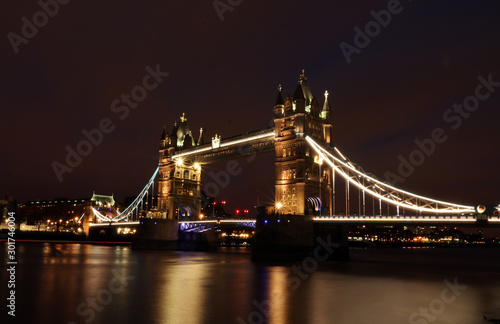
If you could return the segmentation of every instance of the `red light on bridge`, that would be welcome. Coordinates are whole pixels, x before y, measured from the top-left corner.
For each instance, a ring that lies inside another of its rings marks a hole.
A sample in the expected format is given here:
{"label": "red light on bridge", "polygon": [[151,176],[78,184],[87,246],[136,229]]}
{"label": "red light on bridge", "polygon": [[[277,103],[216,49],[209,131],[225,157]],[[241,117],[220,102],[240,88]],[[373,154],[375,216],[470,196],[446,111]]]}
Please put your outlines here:
{"label": "red light on bridge", "polygon": [[245,209],[244,212],[244,214],[246,214],[250,211],[246,209]]}
{"label": "red light on bridge", "polygon": [[224,205],[226,204],[226,201],[224,201],[220,202]]}
{"label": "red light on bridge", "polygon": [[235,210],[236,215],[239,215],[240,211],[238,208],[237,210]]}

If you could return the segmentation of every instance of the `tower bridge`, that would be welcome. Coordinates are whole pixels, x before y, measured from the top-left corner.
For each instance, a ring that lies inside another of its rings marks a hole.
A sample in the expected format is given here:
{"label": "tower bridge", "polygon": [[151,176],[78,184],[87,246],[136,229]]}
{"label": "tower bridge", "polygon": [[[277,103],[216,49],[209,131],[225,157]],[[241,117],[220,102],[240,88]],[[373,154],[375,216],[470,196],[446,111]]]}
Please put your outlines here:
{"label": "tower bridge", "polygon": [[152,177],[133,203],[111,221],[131,220],[150,191],[154,191],[154,184],[157,176],[158,201],[153,214],[154,218],[174,221],[181,224],[181,231],[200,227],[202,176],[204,166],[210,163],[248,155],[275,151],[275,215],[289,215],[288,221],[293,220],[292,216],[303,217],[319,224],[354,224],[369,223],[392,224],[477,224],[495,226],[499,223],[500,205],[469,205],[447,202],[412,193],[397,187],[378,177],[348,158],[332,141],[331,107],[327,90],[320,101],[312,93],[303,70],[292,96],[283,96],[280,85],[273,108],[274,126],[226,138],[215,133],[206,144],[202,128],[196,142],[187,122],[187,118],[184,113],[169,133],[164,129],[160,139],[159,164]]}

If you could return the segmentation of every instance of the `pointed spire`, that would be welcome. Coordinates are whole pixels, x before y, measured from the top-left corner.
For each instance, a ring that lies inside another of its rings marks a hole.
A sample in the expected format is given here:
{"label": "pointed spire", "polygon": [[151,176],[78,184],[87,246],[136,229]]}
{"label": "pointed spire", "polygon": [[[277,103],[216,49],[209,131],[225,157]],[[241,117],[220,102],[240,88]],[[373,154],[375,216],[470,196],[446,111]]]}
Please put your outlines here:
{"label": "pointed spire", "polygon": [[302,73],[300,74],[300,78],[299,83],[301,83],[303,81],[307,82],[307,77],[305,75],[305,71],[306,70],[302,69]]}
{"label": "pointed spire", "polygon": [[305,99],[301,84],[301,80],[300,79],[299,83],[296,88],[293,96],[293,100],[301,99]]}
{"label": "pointed spire", "polygon": [[186,122],[187,120],[186,116],[185,118],[185,113],[183,112],[182,116],[180,118],[181,122]]}
{"label": "pointed spire", "polygon": [[328,100],[328,98],[329,94],[327,90],[326,90],[324,95],[325,97],[325,99],[322,111],[330,111],[330,106]]}
{"label": "pointed spire", "polygon": [[278,93],[276,101],[275,106],[281,105],[285,105],[284,104],[281,92],[282,88],[281,83],[278,87]]}
{"label": "pointed spire", "polygon": [[320,113],[320,117],[328,122],[330,122],[330,107],[328,99],[329,94],[328,91],[325,91],[325,99],[323,107],[321,112]]}
{"label": "pointed spire", "polygon": [[198,145],[202,145],[204,144],[203,137],[203,128],[200,128],[200,132],[198,141],[197,145],[200,146]]}
{"label": "pointed spire", "polygon": [[162,134],[160,140],[165,140],[166,136],[166,126],[164,126],[163,129]]}

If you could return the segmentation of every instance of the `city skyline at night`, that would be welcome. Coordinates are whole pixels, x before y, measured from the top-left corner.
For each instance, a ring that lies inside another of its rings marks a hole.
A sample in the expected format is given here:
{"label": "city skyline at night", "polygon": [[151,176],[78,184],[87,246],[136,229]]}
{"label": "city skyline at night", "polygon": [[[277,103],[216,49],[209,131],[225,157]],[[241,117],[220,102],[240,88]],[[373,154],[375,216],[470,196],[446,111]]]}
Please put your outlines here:
{"label": "city skyline at night", "polygon": [[[434,151],[416,169],[395,183],[400,187],[421,194],[459,203],[476,204],[498,204],[499,186],[495,169],[499,97],[496,84],[500,74],[497,60],[498,44],[495,40],[494,4],[464,4],[459,7],[445,4],[401,2],[399,6],[388,8],[389,1],[358,5],[317,3],[301,12],[295,11],[300,2],[290,4],[274,3],[265,8],[243,3],[220,16],[211,4],[189,8],[179,3],[167,13],[170,18],[160,24],[157,13],[150,8],[137,10],[131,4],[120,6],[120,15],[129,18],[111,25],[105,24],[113,6],[107,3],[94,7],[73,3],[60,6],[59,11],[27,44],[20,44],[16,54],[6,38],[3,64],[6,83],[2,87],[4,107],[9,107],[1,121],[5,133],[16,135],[3,137],[4,156],[2,160],[4,195],[11,195],[19,201],[87,196],[93,191],[115,195],[120,201],[139,192],[155,169],[160,135],[164,126],[169,130],[184,111],[195,136],[203,126],[205,142],[217,133],[224,138],[270,126],[278,84],[282,84],[284,96],[293,94],[301,70],[305,69],[313,94],[320,98],[327,89],[332,109],[333,143],[351,158],[381,177],[389,173],[397,174],[403,158],[407,161],[419,142],[432,138],[434,129],[443,129]],[[242,173],[218,195],[227,201],[230,209],[255,205],[258,190],[264,200],[273,201],[273,154],[267,154],[247,165],[242,161]],[[97,128],[103,136],[96,136],[92,150],[59,178],[53,163],[64,163],[69,147],[75,150]],[[35,4],[31,7],[12,7],[12,16],[1,24],[6,32],[21,33],[22,16],[41,9]],[[480,102],[474,111],[457,110],[484,80],[490,83],[491,95]],[[92,28],[81,29],[83,23],[70,19],[86,12],[96,15]],[[386,26],[366,32],[377,18],[386,20]],[[152,21],[151,25],[130,25],[140,20]],[[206,169],[215,171],[225,166],[216,164]],[[165,26],[180,26],[175,34]],[[392,14],[390,18],[380,16],[386,10]],[[249,23],[259,16],[262,24]],[[255,182],[255,169],[261,170]]]}

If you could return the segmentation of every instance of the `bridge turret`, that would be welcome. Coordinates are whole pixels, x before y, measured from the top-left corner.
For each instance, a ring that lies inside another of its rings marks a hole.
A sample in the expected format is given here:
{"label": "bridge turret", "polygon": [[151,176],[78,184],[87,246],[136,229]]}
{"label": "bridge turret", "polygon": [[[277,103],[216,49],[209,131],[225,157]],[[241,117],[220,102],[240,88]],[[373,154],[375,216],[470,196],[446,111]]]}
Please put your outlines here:
{"label": "bridge turret", "polygon": [[[332,214],[332,171],[328,168],[321,169],[313,160],[318,157],[310,153],[305,138],[306,134],[322,142],[329,142],[331,125],[325,119],[321,117],[323,113],[319,101],[313,97],[307,83],[307,79],[302,71],[299,82],[292,98],[287,97],[284,103],[285,115],[275,114],[276,188],[276,202],[280,202],[282,212],[286,214],[295,214],[299,215],[315,213]],[[313,207],[311,202],[316,203]]]}
{"label": "bridge turret", "polygon": [[203,134],[203,128],[200,128],[200,132],[199,137],[197,144],[198,146],[203,145],[204,145]]}
{"label": "bridge turret", "polygon": [[200,128],[200,136],[198,142],[195,142],[193,135],[187,124],[187,119],[184,113],[180,118],[180,122],[175,122],[174,127],[170,135],[166,135],[165,145],[160,147],[158,191],[158,210],[163,218],[172,219],[179,219],[189,217],[198,217],[200,212],[201,172],[201,165],[195,158],[183,156],[181,150],[189,150],[199,145],[203,144],[202,131]]}
{"label": "bridge turret", "polygon": [[304,95],[302,90],[301,81],[303,80],[300,80],[298,85],[297,86],[293,96],[293,111],[296,113],[304,113],[305,111],[306,99],[305,101]]}
{"label": "bridge turret", "polygon": [[168,141],[167,137],[165,128],[166,128],[164,125],[163,130],[163,131],[161,135],[160,142],[160,148],[163,149],[167,146],[165,145],[168,144],[167,139]]}
{"label": "bridge turret", "polygon": [[324,120],[323,129],[323,133],[324,139],[326,143],[331,143],[331,132],[332,128],[331,121],[331,110],[328,99],[329,94],[328,91],[325,91],[325,99],[322,110],[320,113],[320,118]]}
{"label": "bridge turret", "polygon": [[325,98],[325,99],[322,110],[320,114],[320,117],[325,120],[325,122],[331,123],[330,122],[330,115],[331,111],[328,99],[329,94],[326,90],[324,94]]}
{"label": "bridge turret", "polygon": [[178,125],[176,120],[174,123],[174,126],[169,137],[169,141],[168,146],[171,147],[176,147],[177,145],[177,131]]}
{"label": "bridge turret", "polygon": [[274,111],[275,117],[281,117],[283,116],[285,111],[284,110],[285,107],[281,92],[281,90],[282,88],[280,84],[278,88],[278,93],[275,105],[274,106]]}

